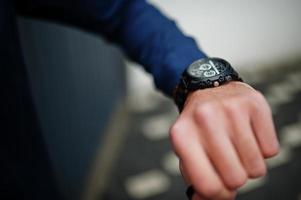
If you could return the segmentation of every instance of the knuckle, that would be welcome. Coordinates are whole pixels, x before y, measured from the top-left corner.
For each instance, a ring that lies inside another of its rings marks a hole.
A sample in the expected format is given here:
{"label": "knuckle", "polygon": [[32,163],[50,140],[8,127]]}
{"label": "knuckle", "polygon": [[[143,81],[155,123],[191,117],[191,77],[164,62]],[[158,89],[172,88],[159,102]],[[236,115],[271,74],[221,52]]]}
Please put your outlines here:
{"label": "knuckle", "polygon": [[217,186],[209,186],[205,188],[206,190],[204,192],[204,196],[210,198],[218,196],[221,192],[222,190],[222,188]]}
{"label": "knuckle", "polygon": [[198,193],[205,197],[205,198],[212,199],[215,197],[220,196],[224,188],[223,184],[222,183],[217,177],[213,176],[208,176],[204,174],[202,176],[200,173],[198,177],[198,175],[195,177],[194,188],[196,191]]}
{"label": "knuckle", "polygon": [[259,99],[259,106],[257,107],[260,107],[264,111],[270,114],[272,113],[270,107],[270,106],[267,101],[263,95],[261,95],[261,93],[259,94],[263,97]]}
{"label": "knuckle", "polygon": [[200,120],[202,121],[206,120],[212,116],[214,116],[215,112],[216,111],[218,106],[220,106],[215,102],[205,102],[207,103],[202,103],[198,105],[195,111],[195,117]]}
{"label": "knuckle", "polygon": [[250,178],[256,178],[261,177],[265,175],[266,175],[267,171],[267,169],[265,165],[266,164],[262,164],[260,163],[256,165],[250,169],[248,173]]}
{"label": "knuckle", "polygon": [[173,144],[177,144],[181,139],[182,135],[181,137],[182,133],[182,123],[178,122],[176,123],[171,127],[169,132],[170,138]]}
{"label": "knuckle", "polygon": [[238,97],[234,97],[230,99],[226,102],[226,104],[231,114],[232,113],[236,113],[240,112],[246,108],[246,106],[248,99],[243,96],[238,96],[240,97],[236,96]]}
{"label": "knuckle", "polygon": [[260,91],[256,90],[255,89],[254,93],[252,93],[255,99],[259,100],[257,101],[261,101],[265,102],[265,97],[264,96]]}
{"label": "knuckle", "polygon": [[242,174],[238,176],[233,177],[229,180],[225,182],[225,183],[228,189],[229,188],[231,190],[235,190],[241,187],[246,183],[247,179],[247,177],[245,173],[243,174]]}
{"label": "knuckle", "polygon": [[250,152],[248,156],[247,155],[246,166],[249,178],[255,178],[260,177],[265,175],[267,170],[266,167],[266,165],[261,155],[260,156],[260,152],[254,150],[250,150]]}
{"label": "knuckle", "polygon": [[268,147],[263,150],[263,155],[265,158],[269,158],[275,156],[279,153],[280,149],[278,142],[277,144],[273,145],[272,147]]}
{"label": "knuckle", "polygon": [[268,103],[266,101],[266,103],[262,105],[264,105],[263,110],[267,115],[268,113],[268,116],[272,116],[272,111]]}
{"label": "knuckle", "polygon": [[205,184],[200,187],[195,188],[197,192],[201,194],[206,198],[210,198],[210,199],[215,197],[219,196],[219,195],[222,191],[223,189],[221,185],[211,184]]}
{"label": "knuckle", "polygon": [[257,91],[256,91],[252,93],[252,98],[249,99],[252,99],[253,105],[257,108],[269,110],[269,106],[264,96],[261,92]]}
{"label": "knuckle", "polygon": [[187,136],[190,134],[191,136],[191,133],[188,133],[187,130],[187,126],[186,122],[182,120],[178,120],[174,125],[172,125],[169,131],[169,137],[172,144],[176,153],[180,153],[177,150],[182,147],[189,142],[191,137]]}
{"label": "knuckle", "polygon": [[178,122],[174,123],[170,128],[169,132],[172,136],[173,135],[179,132],[180,130],[179,131],[180,127],[178,124]]}

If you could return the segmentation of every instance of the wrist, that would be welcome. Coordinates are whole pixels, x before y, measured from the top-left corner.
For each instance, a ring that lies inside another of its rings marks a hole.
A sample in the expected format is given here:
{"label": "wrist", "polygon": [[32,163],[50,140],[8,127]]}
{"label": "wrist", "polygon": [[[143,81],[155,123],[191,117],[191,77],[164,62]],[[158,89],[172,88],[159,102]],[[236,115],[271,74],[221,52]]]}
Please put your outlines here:
{"label": "wrist", "polygon": [[181,112],[185,103],[187,97],[193,92],[197,90],[205,89],[210,88],[217,87],[233,81],[242,81],[238,74],[231,66],[228,62],[222,59],[218,58],[207,58],[199,60],[194,62],[189,66],[186,69],[183,73],[180,82],[177,86],[174,92],[174,100],[180,111]]}

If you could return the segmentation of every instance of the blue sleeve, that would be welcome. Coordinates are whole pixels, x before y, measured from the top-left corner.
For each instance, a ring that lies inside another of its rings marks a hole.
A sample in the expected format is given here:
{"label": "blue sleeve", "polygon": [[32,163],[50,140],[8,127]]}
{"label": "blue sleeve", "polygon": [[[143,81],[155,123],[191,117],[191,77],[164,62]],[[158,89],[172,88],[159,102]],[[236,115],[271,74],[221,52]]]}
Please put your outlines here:
{"label": "blue sleeve", "polygon": [[171,95],[173,90],[179,81],[182,72],[189,64],[195,60],[206,56],[198,47],[195,41],[191,38],[184,35],[178,28],[174,22],[163,15],[155,8],[144,0],[26,0],[19,0],[17,3],[17,9],[20,14],[46,19],[73,25],[93,32],[102,34],[106,39],[119,45],[131,59],[143,65],[145,69],[153,75],[156,86],[166,94]]}

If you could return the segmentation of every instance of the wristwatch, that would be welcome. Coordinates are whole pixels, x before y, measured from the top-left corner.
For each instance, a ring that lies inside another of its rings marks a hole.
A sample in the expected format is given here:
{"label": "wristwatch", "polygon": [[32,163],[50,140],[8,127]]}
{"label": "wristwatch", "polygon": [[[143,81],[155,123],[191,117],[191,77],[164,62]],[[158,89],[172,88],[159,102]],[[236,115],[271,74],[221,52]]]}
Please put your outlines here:
{"label": "wristwatch", "polygon": [[186,68],[182,75],[180,82],[176,87],[173,94],[174,100],[180,112],[181,112],[185,103],[187,97],[189,93],[196,90],[201,89],[216,87],[231,81],[243,81],[229,63],[223,59],[219,58],[204,58],[194,62]]}

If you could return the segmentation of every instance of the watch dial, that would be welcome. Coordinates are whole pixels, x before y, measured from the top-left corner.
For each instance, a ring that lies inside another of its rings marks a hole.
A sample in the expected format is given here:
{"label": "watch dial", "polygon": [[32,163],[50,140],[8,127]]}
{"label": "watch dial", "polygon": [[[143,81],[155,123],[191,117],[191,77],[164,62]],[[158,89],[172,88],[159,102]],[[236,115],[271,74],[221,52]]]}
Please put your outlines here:
{"label": "watch dial", "polygon": [[209,71],[205,71],[203,74],[203,76],[208,78],[211,77],[215,76],[217,73],[213,70],[207,70]]}
{"label": "watch dial", "polygon": [[196,77],[202,77],[202,75],[205,70],[201,70],[200,64],[198,63],[194,63],[188,68],[188,72],[191,76]]}
{"label": "watch dial", "polygon": [[197,61],[191,65],[190,66],[187,71],[190,76],[198,78],[208,78],[216,76],[223,72],[226,68],[226,67],[225,63],[218,60],[210,59],[206,60],[203,60]]}

